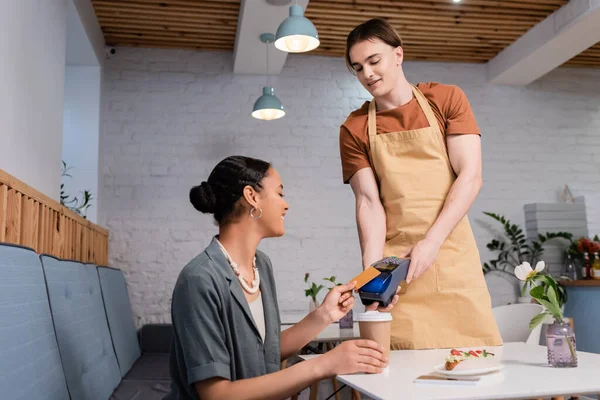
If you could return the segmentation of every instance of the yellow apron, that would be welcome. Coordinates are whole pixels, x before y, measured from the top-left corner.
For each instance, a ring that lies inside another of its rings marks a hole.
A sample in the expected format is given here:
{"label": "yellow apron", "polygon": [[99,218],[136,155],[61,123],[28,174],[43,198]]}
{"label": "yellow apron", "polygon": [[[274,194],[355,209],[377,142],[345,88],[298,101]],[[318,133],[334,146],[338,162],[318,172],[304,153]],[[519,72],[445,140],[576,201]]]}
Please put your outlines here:
{"label": "yellow apron", "polygon": [[[487,346],[502,345],[502,340],[492,313],[490,297],[482,271],[478,249],[467,217],[465,215],[442,245],[433,266],[403,289],[399,301],[392,311],[393,317],[391,340],[392,350]],[[441,211],[449,191],[456,178],[448,157],[444,139],[433,111],[423,94],[413,85],[413,92],[429,123],[429,127],[412,130],[377,134],[375,100],[370,102],[368,118],[368,130],[371,163],[378,181],[381,200],[386,213],[386,242],[384,248],[384,256],[398,255],[424,238]]]}

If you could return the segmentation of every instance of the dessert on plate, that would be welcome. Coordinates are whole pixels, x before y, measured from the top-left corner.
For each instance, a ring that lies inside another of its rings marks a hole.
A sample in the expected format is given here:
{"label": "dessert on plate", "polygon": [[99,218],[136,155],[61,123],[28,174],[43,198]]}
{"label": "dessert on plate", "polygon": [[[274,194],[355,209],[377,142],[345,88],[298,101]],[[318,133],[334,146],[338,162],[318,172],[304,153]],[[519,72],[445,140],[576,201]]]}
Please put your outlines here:
{"label": "dessert on plate", "polygon": [[464,350],[452,349],[449,356],[446,357],[445,370],[460,370],[475,369],[491,367],[498,364],[499,360],[494,353],[490,352],[485,349],[476,349]]}

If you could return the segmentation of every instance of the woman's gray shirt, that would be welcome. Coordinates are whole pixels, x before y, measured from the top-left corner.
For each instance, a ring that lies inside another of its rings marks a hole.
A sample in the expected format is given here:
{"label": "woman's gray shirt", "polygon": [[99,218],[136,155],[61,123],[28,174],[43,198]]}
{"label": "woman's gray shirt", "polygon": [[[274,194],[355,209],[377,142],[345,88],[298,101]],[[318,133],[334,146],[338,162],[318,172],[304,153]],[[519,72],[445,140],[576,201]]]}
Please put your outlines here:
{"label": "woman's gray shirt", "polygon": [[199,398],[194,386],[196,382],[216,377],[221,377],[232,381],[259,376],[278,371],[280,367],[280,320],[274,279],[270,260],[264,253],[256,251],[256,264],[261,279],[260,286],[265,317],[265,337],[264,344],[255,324],[241,286],[214,237],[209,246],[199,255],[186,265],[179,275],[173,292],[172,307],[173,336],[170,355],[171,393],[164,399],[175,400]]}

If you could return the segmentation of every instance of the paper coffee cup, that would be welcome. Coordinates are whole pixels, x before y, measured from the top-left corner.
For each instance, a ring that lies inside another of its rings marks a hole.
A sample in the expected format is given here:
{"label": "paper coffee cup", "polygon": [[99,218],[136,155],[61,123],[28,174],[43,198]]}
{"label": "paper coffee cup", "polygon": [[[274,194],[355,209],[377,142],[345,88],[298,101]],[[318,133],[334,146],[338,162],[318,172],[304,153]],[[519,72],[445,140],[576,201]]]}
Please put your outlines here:
{"label": "paper coffee cup", "polygon": [[383,347],[383,353],[386,358],[389,358],[390,350],[391,329],[392,317],[389,312],[369,311],[358,314],[354,319],[359,322],[360,337],[363,339],[368,339],[373,340]]}

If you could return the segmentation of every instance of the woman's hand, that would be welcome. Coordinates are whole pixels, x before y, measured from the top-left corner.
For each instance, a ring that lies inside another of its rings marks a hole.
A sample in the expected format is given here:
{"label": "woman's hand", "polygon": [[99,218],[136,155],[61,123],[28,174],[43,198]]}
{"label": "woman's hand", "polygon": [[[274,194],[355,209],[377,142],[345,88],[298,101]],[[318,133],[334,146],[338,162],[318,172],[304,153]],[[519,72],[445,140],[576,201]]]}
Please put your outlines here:
{"label": "woman's hand", "polygon": [[347,314],[353,307],[354,303],[354,298],[352,294],[352,290],[355,286],[357,282],[353,282],[337,286],[336,286],[329,291],[322,303],[317,309],[329,323],[332,323],[337,321]]}
{"label": "woman's hand", "polygon": [[357,373],[381,373],[383,368],[387,366],[388,362],[383,353],[383,348],[376,342],[372,340],[362,339],[346,341],[321,356],[322,364],[325,368],[326,375],[330,376]]}
{"label": "woman's hand", "polygon": [[425,238],[417,243],[415,246],[407,250],[401,255],[398,257],[402,258],[410,256],[411,261],[406,280],[408,285],[413,280],[418,278],[430,268],[432,267],[435,261],[441,245],[431,239]]}

